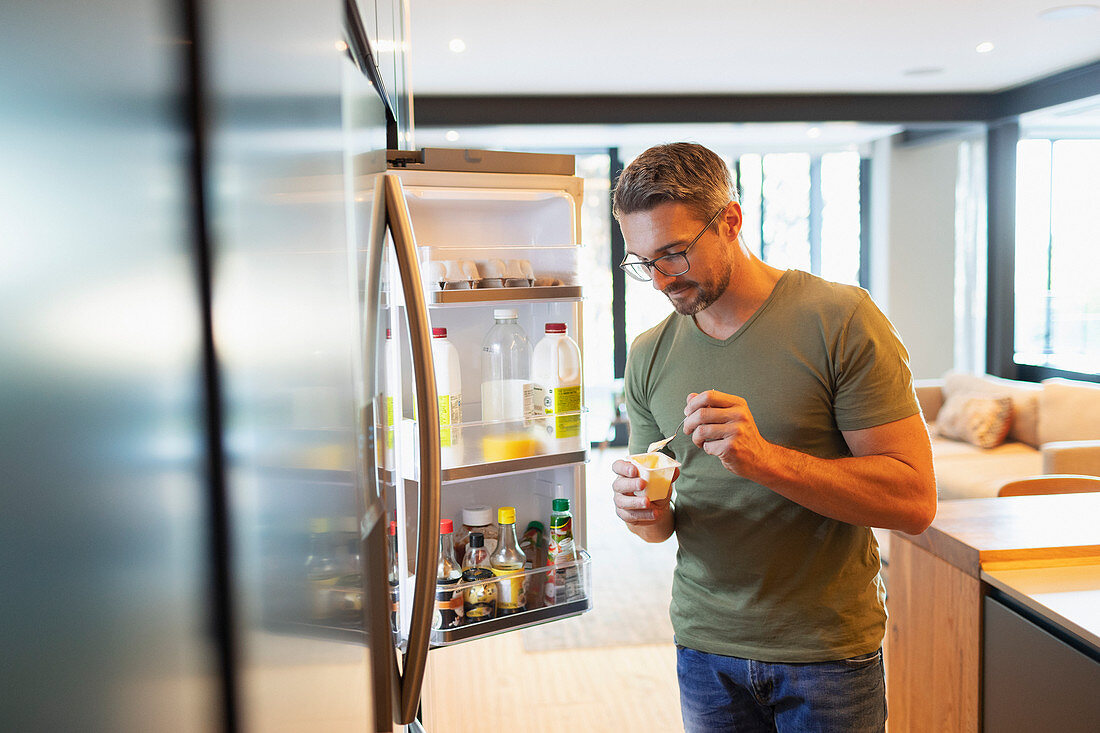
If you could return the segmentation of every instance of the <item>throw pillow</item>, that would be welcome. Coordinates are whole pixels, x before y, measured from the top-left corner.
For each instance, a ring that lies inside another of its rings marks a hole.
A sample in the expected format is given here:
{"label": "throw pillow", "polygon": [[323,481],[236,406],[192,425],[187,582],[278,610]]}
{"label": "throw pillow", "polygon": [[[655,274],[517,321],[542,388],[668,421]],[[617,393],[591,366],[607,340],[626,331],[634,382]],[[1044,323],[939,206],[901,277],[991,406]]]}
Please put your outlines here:
{"label": "throw pillow", "polygon": [[941,436],[962,440],[982,448],[991,448],[1003,443],[1011,427],[1013,415],[1013,400],[1009,397],[992,397],[977,393],[956,393],[948,396],[938,414],[936,422],[938,431]]}
{"label": "throw pillow", "polygon": [[1040,447],[1039,432],[1039,403],[1043,388],[1041,384],[999,378],[988,375],[978,375],[949,372],[944,376],[943,389],[945,398],[957,392],[964,393],[977,393],[987,397],[1011,397],[1013,401],[1013,420],[1007,439],[1013,439],[1036,448]]}

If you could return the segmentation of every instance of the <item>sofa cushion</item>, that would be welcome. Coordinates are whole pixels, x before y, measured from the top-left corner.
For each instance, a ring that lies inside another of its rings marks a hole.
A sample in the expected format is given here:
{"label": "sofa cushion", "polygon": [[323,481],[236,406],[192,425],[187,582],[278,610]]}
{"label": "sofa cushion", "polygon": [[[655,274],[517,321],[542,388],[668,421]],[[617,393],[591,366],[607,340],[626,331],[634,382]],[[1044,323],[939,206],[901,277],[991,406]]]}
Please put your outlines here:
{"label": "sofa cushion", "polygon": [[1039,400],[1044,388],[1039,384],[1006,379],[985,375],[978,375],[949,372],[944,377],[943,391],[946,399],[953,394],[967,392],[978,393],[988,396],[1006,396],[1012,398],[1014,411],[1013,422],[1006,439],[1024,443],[1034,448],[1038,448],[1040,444],[1039,425]]}
{"label": "sofa cushion", "polygon": [[939,412],[936,424],[941,436],[965,441],[981,448],[992,448],[1004,442],[1012,423],[1013,413],[1013,400],[1009,397],[990,397],[974,393],[953,393],[945,401]]}
{"label": "sofa cushion", "polygon": [[1039,436],[1042,442],[1090,440],[1100,439],[1100,384],[1057,378],[1043,380],[1040,401],[1040,417]]}
{"label": "sofa cushion", "polygon": [[1012,441],[990,449],[982,449],[968,443],[946,438],[933,438],[932,444],[938,496],[943,500],[995,497],[1000,487],[1005,483],[1023,476],[1042,474],[1042,458],[1039,451],[1020,442]]}

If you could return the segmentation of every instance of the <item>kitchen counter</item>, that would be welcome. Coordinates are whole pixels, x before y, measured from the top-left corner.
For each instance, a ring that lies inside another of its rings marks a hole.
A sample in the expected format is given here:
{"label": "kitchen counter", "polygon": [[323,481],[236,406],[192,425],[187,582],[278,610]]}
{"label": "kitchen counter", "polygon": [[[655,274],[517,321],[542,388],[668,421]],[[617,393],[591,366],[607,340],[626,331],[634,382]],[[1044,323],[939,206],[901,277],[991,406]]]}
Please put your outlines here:
{"label": "kitchen counter", "polygon": [[1051,624],[1100,655],[1100,562],[1094,564],[1054,567],[982,571],[981,578],[987,585],[1000,591],[1007,598]]}
{"label": "kitchen counter", "polygon": [[[1100,493],[961,500],[941,503],[934,524],[920,536],[892,532],[888,588],[887,692],[891,731],[981,731],[984,705],[996,698],[983,693],[983,666],[991,643],[996,645],[997,660],[1012,655],[1017,633],[999,634],[992,643],[986,636],[990,605],[1049,636],[1048,630],[1071,644],[1065,648],[1084,655],[1086,676],[1093,657],[1100,659],[1100,528]],[[1004,689],[1003,677],[995,677],[993,683]]]}

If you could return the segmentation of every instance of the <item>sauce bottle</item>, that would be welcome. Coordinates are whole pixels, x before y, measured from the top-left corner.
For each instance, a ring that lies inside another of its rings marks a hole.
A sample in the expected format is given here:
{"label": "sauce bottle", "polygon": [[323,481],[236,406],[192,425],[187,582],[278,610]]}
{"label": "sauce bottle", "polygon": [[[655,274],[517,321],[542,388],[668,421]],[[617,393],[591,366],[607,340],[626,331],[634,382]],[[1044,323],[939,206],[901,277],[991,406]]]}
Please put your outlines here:
{"label": "sauce bottle", "polygon": [[[497,590],[495,582],[489,582],[483,585],[478,585],[467,588],[464,592],[464,611],[466,623],[475,623],[494,618],[496,614]],[[481,532],[472,532],[469,537],[468,547],[464,557],[462,578],[463,582],[483,580],[492,580],[494,573],[490,563],[488,550],[484,547],[484,538]]]}
{"label": "sauce bottle", "polygon": [[500,578],[496,613],[500,616],[518,613],[526,610],[526,602],[523,573],[526,557],[519,547],[515,526],[515,507],[500,507],[498,511],[498,547],[491,555],[490,560],[493,571]]}

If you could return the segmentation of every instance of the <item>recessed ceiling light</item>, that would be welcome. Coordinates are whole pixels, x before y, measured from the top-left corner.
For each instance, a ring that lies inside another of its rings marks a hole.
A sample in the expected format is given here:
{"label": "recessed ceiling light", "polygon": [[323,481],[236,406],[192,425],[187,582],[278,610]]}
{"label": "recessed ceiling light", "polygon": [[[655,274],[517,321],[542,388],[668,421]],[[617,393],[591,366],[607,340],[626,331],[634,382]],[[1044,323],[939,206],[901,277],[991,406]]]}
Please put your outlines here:
{"label": "recessed ceiling light", "polygon": [[906,76],[929,76],[944,73],[944,67],[932,66],[928,66],[926,67],[916,67],[904,70],[902,73]]}
{"label": "recessed ceiling light", "polygon": [[445,134],[445,139],[450,142],[458,141],[460,134],[455,130],[448,130]]}
{"label": "recessed ceiling light", "polygon": [[449,48],[452,52],[457,53],[463,53],[466,49],[466,44],[462,39],[458,38],[453,38],[449,44]]}
{"label": "recessed ceiling light", "polygon": [[988,53],[994,50],[994,43],[987,41],[978,44],[975,49],[977,53]]}
{"label": "recessed ceiling light", "polygon": [[343,52],[349,50],[346,42],[342,40],[336,40],[334,46],[335,44],[335,49],[339,52]]}
{"label": "recessed ceiling light", "polygon": [[818,139],[821,135],[821,128],[814,126],[807,129],[806,133],[808,137],[812,139]]}
{"label": "recessed ceiling light", "polygon": [[1065,20],[1077,19],[1090,16],[1100,11],[1100,6],[1089,4],[1078,4],[1054,7],[1042,11],[1037,15],[1044,20],[1054,22]]}

